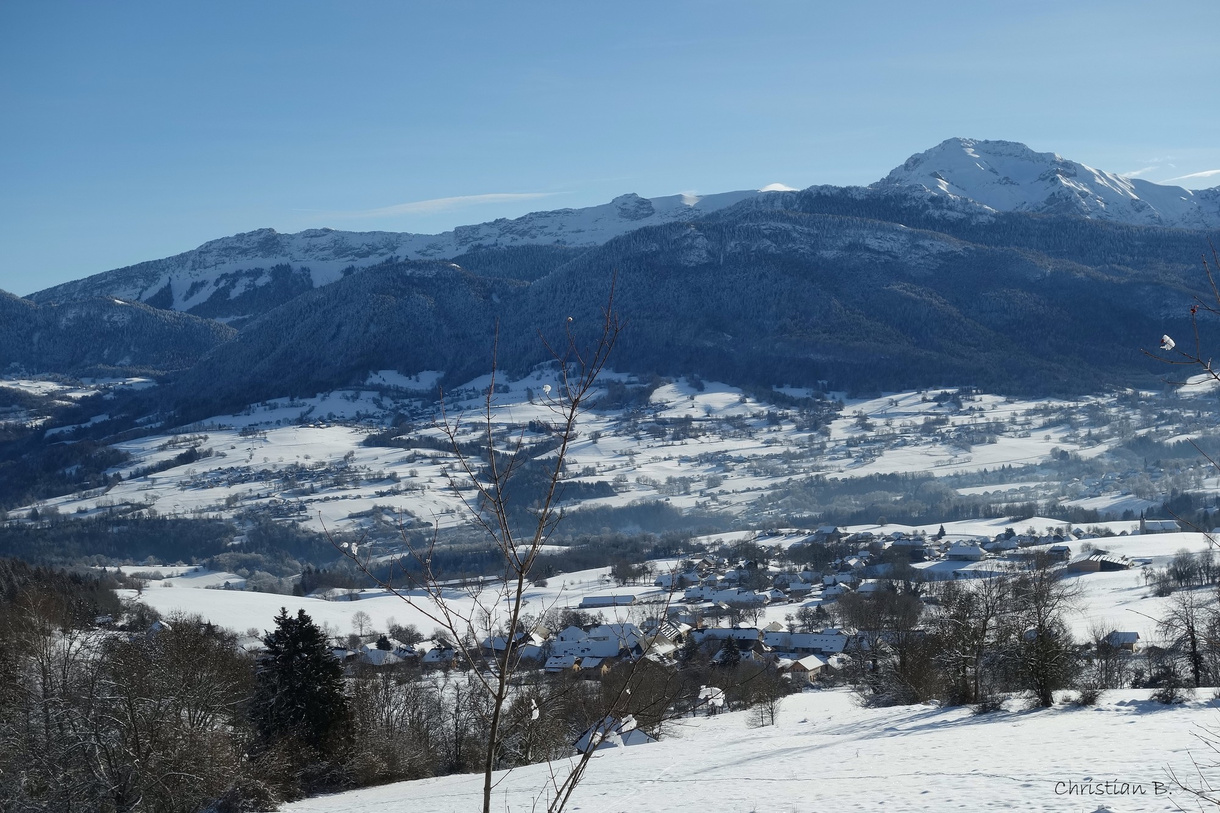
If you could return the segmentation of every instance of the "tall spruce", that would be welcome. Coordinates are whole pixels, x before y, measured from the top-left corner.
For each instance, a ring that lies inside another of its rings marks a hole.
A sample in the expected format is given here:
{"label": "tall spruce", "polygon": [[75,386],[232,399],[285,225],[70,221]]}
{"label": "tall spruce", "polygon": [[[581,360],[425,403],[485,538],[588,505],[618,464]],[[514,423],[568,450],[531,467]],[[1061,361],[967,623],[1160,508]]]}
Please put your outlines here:
{"label": "tall spruce", "polygon": [[260,659],[256,675],[256,686],[251,715],[262,745],[270,745],[286,738],[293,738],[320,750],[325,750],[348,717],[347,700],[343,689],[341,664],[334,656],[323,632],[302,609],[293,618],[284,607],[275,618],[276,628],[263,638],[267,650]]}

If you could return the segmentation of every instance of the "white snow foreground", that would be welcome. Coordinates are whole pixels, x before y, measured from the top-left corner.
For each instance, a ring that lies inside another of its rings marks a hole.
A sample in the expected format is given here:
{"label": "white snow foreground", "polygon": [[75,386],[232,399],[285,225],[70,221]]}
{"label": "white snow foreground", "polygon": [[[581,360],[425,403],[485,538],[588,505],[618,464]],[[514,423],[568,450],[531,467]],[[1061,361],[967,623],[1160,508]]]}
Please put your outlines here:
{"label": "white snow foreground", "polygon": [[[761,810],[806,813],[884,809],[888,813],[907,811],[1095,811],[1102,808],[1119,813],[1193,809],[1190,797],[1171,782],[1167,769],[1194,780],[1188,751],[1208,762],[1206,750],[1194,735],[1200,725],[1220,729],[1220,714],[1211,698],[1168,708],[1149,700],[1147,690],[1107,691],[1098,707],[1025,711],[1012,701],[1004,711],[975,717],[968,709],[923,705],[876,709],[859,708],[845,690],[808,693],[784,699],[777,726],[750,729],[746,712],[679,721],[660,743],[599,751],[567,809],[582,812],[695,810],[704,813]],[[477,809],[481,799],[481,776],[462,775],[388,785],[300,801],[282,808],[293,813],[444,813]],[[492,807],[509,811],[529,811],[549,780],[548,765],[535,765],[501,775]]]}

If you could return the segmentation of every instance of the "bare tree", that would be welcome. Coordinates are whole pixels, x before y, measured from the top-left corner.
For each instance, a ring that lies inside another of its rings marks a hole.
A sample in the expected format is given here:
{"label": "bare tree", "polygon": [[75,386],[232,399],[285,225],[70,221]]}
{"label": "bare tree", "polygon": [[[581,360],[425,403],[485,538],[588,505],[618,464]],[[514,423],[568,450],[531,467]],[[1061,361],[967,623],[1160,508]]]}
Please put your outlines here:
{"label": "bare tree", "polygon": [[1193,590],[1182,590],[1173,594],[1166,608],[1167,614],[1159,621],[1158,631],[1165,640],[1169,653],[1185,663],[1194,689],[1204,685],[1207,652],[1212,643],[1206,639],[1208,610],[1206,601]]}
{"label": "bare tree", "polygon": [[351,618],[352,629],[362,641],[371,627],[372,620],[369,614],[362,610],[353,614]]}
{"label": "bare tree", "polygon": [[1034,693],[1036,703],[1044,708],[1054,705],[1053,691],[1070,687],[1079,665],[1073,639],[1064,617],[1074,608],[1080,595],[1080,583],[1065,578],[1062,570],[1054,568],[1047,556],[1039,555],[1034,557],[1028,568],[1015,574],[1012,580],[1010,594],[1015,622],[1013,648],[1022,685]]}
{"label": "bare tree", "polygon": [[[536,561],[562,515],[558,507],[569,449],[577,436],[578,418],[589,409],[597,392],[596,384],[625,325],[614,309],[613,281],[600,326],[591,340],[582,341],[570,316],[564,328],[562,345],[542,340],[557,367],[557,387],[544,386],[541,402],[550,410],[550,443],[545,455],[533,456],[523,433],[511,438],[496,433],[496,388],[499,372],[493,347],[492,370],[479,417],[468,421],[464,415],[450,413],[443,399],[440,426],[457,461],[449,485],[498,554],[499,571],[491,584],[480,582],[463,590],[445,582],[433,565],[439,532],[422,544],[413,544],[404,530],[405,553],[385,575],[375,576],[368,557],[359,555],[360,544],[340,547],[363,572],[437,624],[450,637],[464,663],[470,666],[471,685],[462,686],[462,713],[477,714],[482,725],[480,766],[483,774],[482,811],[490,813],[495,771],[504,766],[507,750],[521,748],[520,730],[514,730],[510,712],[515,696],[514,679],[521,667],[521,642],[534,630],[542,613],[526,616],[526,593]],[[546,799],[547,811],[561,811],[582,775],[594,748],[567,764],[567,772],[552,772]],[[513,488],[526,465],[544,471],[539,492],[524,497]],[[531,714],[516,714],[517,720],[530,720]],[[527,501],[522,522],[521,500]]]}
{"label": "bare tree", "polygon": [[996,649],[1002,633],[1009,580],[1005,574],[994,574],[984,578],[945,582],[939,594],[939,612],[932,625],[941,643],[940,660],[944,670],[949,703],[978,704],[993,689],[989,666],[994,665],[990,654]]}
{"label": "bare tree", "polygon": [[870,704],[889,705],[923,702],[935,694],[938,682],[935,666],[932,638],[920,624],[924,605],[915,593],[881,590],[869,594],[848,593],[839,600],[840,612],[844,621],[858,630],[854,652],[854,672],[862,701]]}
{"label": "bare tree", "polygon": [[1110,628],[1094,624],[1089,631],[1089,636],[1092,646],[1092,672],[1090,678],[1093,686],[1098,690],[1106,689],[1127,688],[1131,679],[1132,657],[1116,643]]}

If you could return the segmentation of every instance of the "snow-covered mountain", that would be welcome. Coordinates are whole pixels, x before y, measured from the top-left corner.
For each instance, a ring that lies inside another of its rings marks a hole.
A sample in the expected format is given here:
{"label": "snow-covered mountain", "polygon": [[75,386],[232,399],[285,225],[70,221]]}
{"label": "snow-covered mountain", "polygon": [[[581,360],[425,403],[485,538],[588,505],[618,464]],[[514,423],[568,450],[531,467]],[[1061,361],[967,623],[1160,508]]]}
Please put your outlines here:
{"label": "snow-covered mountain", "polygon": [[[776,186],[704,196],[678,195],[648,199],[629,193],[597,207],[536,212],[520,217],[461,227],[436,235],[315,229],[287,235],[268,228],[211,241],[192,251],[107,272],[40,291],[29,298],[41,304],[104,296],[145,303],[239,325],[308,291],[334,282],[355,271],[389,261],[452,260],[479,274],[532,281],[546,275],[579,254],[642,228],[697,221],[714,213],[716,218],[737,217],[745,208],[760,211],[809,211],[812,199],[835,199],[838,213],[885,221],[900,207],[902,224],[926,215],[938,222],[963,216],[984,223],[1001,212],[1076,217],[1134,225],[1197,229],[1220,228],[1220,187],[1196,191],[1126,177],[1096,169],[1013,142],[954,138],[911,158],[870,187],[815,187],[799,192]],[[796,252],[804,256],[825,248],[809,244]],[[426,266],[402,266],[402,273],[421,273]],[[764,239],[758,249],[771,250]]]}
{"label": "snow-covered mountain", "polygon": [[1137,225],[1151,225],[1198,229],[1220,227],[1220,187],[1195,191],[1118,175],[1062,158],[1056,153],[1038,153],[1023,144],[1007,141],[952,138],[929,150],[915,155],[870,188],[878,190],[912,188],[940,195],[971,199],[995,210],[1078,216]]}
{"label": "snow-covered mountain", "polygon": [[[385,232],[350,232],[316,228],[294,234],[282,234],[267,228],[210,241],[198,248],[169,258],[141,263],[50,288],[29,297],[40,303],[102,295],[146,302],[159,307],[230,320],[287,300],[298,293],[339,280],[345,273],[396,258],[406,260],[454,258],[479,247],[543,246],[592,247],[640,227],[692,220],[774,189],[730,192],[705,196],[679,195],[647,199],[635,194],[623,195],[606,204],[585,208],[536,212],[517,218],[461,227],[437,235]],[[256,289],[276,289],[272,302],[250,302]],[[244,298],[235,310],[227,304]]]}

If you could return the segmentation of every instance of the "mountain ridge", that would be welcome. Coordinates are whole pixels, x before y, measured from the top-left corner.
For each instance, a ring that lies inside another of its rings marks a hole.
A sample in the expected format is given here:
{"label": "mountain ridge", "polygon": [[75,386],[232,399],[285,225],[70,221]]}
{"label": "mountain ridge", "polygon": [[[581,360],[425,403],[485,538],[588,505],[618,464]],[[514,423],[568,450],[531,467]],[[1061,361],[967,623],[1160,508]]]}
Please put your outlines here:
{"label": "mountain ridge", "polygon": [[1075,216],[1143,225],[1196,229],[1220,227],[1220,187],[1195,192],[1180,187],[1158,184],[1105,171],[1062,158],[1058,153],[1036,152],[1020,142],[951,138],[928,150],[912,156],[870,188],[921,188],[933,194],[970,199],[996,211],[1017,211]]}
{"label": "mountain ridge", "polygon": [[108,271],[39,291],[28,298],[41,304],[93,296],[110,296],[204,316],[238,326],[306,291],[329,285],[346,275],[378,264],[412,260],[453,260],[467,254],[526,247],[578,250],[596,247],[639,228],[699,220],[739,208],[782,208],[796,196],[818,192],[874,198],[901,196],[926,207],[933,216],[987,222],[997,213],[1012,212],[1080,217],[1134,225],[1196,229],[1220,228],[1220,187],[1194,192],[1104,172],[1016,142],[953,138],[910,158],[882,179],[867,187],[814,186],[795,192],[771,185],[760,190],[731,192],[702,196],[676,195],[648,199],[629,193],[594,207],[533,212],[521,217],[459,227],[437,235],[312,229],[288,235],[264,228],[214,240],[181,254]]}
{"label": "mountain ridge", "polygon": [[286,235],[268,227],[217,239],[183,253],[101,273],[38,291],[27,298],[42,303],[100,295],[145,302],[160,307],[230,320],[253,314],[222,311],[222,302],[242,302],[244,296],[258,288],[276,284],[275,269],[299,276],[298,284],[285,292],[291,295],[332,283],[356,270],[388,261],[450,259],[476,249],[555,244],[572,247],[597,246],[616,236],[647,225],[688,221],[768,191],[735,191],[704,196],[676,195],[648,199],[630,192],[600,206],[534,212],[521,217],[463,226],[435,235],[377,231],[350,232],[320,227]]}

